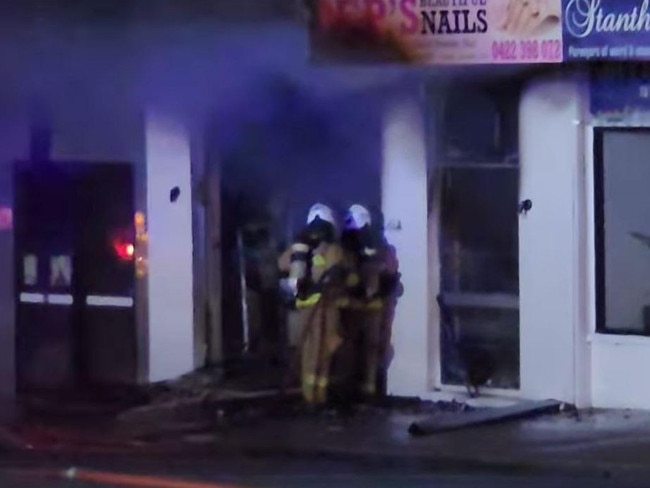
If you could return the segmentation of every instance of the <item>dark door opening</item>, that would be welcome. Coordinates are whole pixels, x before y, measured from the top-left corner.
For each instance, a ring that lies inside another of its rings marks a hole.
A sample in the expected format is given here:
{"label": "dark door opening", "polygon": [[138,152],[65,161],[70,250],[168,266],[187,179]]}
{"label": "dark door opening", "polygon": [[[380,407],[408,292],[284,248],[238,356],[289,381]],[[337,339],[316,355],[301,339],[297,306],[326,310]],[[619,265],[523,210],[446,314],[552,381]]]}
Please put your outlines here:
{"label": "dark door opening", "polygon": [[132,165],[126,164],[106,164],[74,162],[50,162],[41,164],[19,161],[15,168],[15,203],[16,359],[18,392],[88,388],[101,385],[135,383],[137,378],[137,358],[134,292],[135,288],[133,202],[134,186]]}

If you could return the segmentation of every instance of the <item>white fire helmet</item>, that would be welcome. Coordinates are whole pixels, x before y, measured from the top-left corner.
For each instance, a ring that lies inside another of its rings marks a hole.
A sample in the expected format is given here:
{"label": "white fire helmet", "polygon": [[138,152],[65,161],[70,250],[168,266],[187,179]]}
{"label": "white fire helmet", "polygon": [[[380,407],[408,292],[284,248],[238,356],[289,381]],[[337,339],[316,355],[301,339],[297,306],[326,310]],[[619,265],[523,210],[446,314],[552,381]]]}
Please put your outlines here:
{"label": "white fire helmet", "polygon": [[310,208],[307,219],[307,224],[311,224],[317,218],[330,223],[335,226],[336,224],[334,213],[331,208],[323,204],[317,203]]}
{"label": "white fire helmet", "polygon": [[345,218],[345,225],[346,229],[351,230],[357,230],[361,229],[366,226],[370,226],[372,221],[370,211],[365,207],[359,204],[355,204],[350,207],[347,212]]}

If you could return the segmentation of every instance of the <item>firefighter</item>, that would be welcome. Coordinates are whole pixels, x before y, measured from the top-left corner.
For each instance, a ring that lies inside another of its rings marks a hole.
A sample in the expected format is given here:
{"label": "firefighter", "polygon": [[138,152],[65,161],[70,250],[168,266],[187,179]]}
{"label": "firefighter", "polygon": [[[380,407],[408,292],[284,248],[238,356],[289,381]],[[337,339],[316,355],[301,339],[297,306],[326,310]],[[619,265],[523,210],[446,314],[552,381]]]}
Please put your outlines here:
{"label": "firefighter", "polygon": [[337,241],[334,213],[327,205],[317,204],[310,209],[305,227],[298,234],[288,249],[284,252],[279,261],[280,270],[288,274],[287,287],[295,298],[295,306],[300,329],[301,383],[303,398],[309,406],[324,406],[329,398],[327,394],[330,383],[330,372],[331,360],[341,343],[339,334],[340,314],[336,301],[341,290],[341,272],[342,250]]}
{"label": "firefighter", "polygon": [[354,395],[370,400],[376,399],[378,392],[378,385],[388,340],[386,307],[389,303],[388,299],[393,291],[397,269],[390,257],[389,249],[374,231],[370,211],[362,205],[355,204],[348,209],[345,219],[345,228],[342,234],[341,241],[348,270],[346,282],[346,299],[342,302],[342,319],[346,343],[347,380],[342,381],[348,384],[348,391],[351,391],[350,383],[354,384]]}

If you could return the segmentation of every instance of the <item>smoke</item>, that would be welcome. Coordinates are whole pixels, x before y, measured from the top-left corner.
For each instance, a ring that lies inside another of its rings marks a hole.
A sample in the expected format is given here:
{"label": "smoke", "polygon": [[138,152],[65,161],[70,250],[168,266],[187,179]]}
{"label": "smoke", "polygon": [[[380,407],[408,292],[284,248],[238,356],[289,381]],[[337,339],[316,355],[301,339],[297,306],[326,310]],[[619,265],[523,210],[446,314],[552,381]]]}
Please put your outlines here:
{"label": "smoke", "polygon": [[306,26],[287,21],[235,23],[219,22],[216,17],[202,18],[195,14],[184,19],[179,10],[177,22],[156,22],[148,20],[143,14],[124,19],[99,21],[58,18],[48,10],[42,16],[9,16],[1,23],[0,38],[3,48],[0,54],[0,111],[30,105],[36,97],[55,106],[54,110],[95,109],[101,113],[121,106],[138,107],[154,104],[196,120],[207,117],[209,113],[268,112],[273,104],[259,88],[269,77],[281,75],[291,80],[316,99],[329,101],[347,93],[367,93],[375,89],[398,85],[406,79],[441,76],[458,72],[460,68],[435,69],[393,66],[387,67],[316,67],[309,63],[309,46]]}
{"label": "smoke", "polygon": [[[216,109],[226,112],[241,110],[265,110],[266,102],[256,92],[261,78],[275,74],[287,76],[316,97],[330,99],[349,91],[367,91],[379,86],[397,85],[405,79],[445,76],[466,72],[469,77],[490,69],[398,67],[317,67],[310,65],[307,26],[287,19],[293,2],[282,0],[216,0],[212,2],[184,2],[161,0],[156,2],[105,0],[101,8],[93,2],[50,0],[23,0],[15,4],[0,7],[0,38],[3,48],[0,54],[0,108],[32,103],[33,98],[44,98],[55,104],[81,104],[85,106],[125,104],[136,106],[154,103],[195,118]],[[228,23],[224,15],[241,21]],[[258,18],[266,16],[275,20],[263,22]]]}
{"label": "smoke", "polygon": [[[111,20],[56,18],[52,13],[42,16],[6,17],[0,31],[0,123],[15,119],[16,114],[27,114],[36,100],[52,108],[55,130],[62,126],[80,155],[118,153],[133,161],[142,156],[131,147],[144,108],[152,105],[183,117],[199,128],[211,124],[216,128],[212,136],[221,156],[237,162],[239,173],[226,183],[234,189],[273,200],[283,199],[302,209],[316,198],[343,206],[354,200],[371,200],[377,206],[379,195],[380,110],[394,88],[406,87],[411,81],[458,73],[461,68],[440,69],[391,66],[367,67],[318,66],[310,65],[307,27],[288,21],[233,23],[219,22],[215,17],[179,16],[177,21],[153,22],[143,14]],[[284,187],[286,196],[270,195],[270,186]],[[468,70],[468,76],[476,76],[476,70]]]}
{"label": "smoke", "polygon": [[[6,20],[0,35],[3,49],[0,55],[0,101],[6,106],[17,103],[29,103],[35,96],[53,102],[83,100],[83,104],[122,103],[143,105],[153,103],[194,117],[215,109],[228,111],[244,109],[264,110],[264,102],[256,92],[263,77],[280,74],[290,77],[319,97],[326,97],[343,91],[364,89],[380,80],[389,80],[384,70],[315,68],[308,64],[307,36],[303,26],[287,22],[235,24],[228,25],[209,19],[158,25],[152,22],[136,21],[121,23],[76,23],[51,19],[32,19],[19,22]],[[393,78],[405,73],[401,70],[390,70]]]}

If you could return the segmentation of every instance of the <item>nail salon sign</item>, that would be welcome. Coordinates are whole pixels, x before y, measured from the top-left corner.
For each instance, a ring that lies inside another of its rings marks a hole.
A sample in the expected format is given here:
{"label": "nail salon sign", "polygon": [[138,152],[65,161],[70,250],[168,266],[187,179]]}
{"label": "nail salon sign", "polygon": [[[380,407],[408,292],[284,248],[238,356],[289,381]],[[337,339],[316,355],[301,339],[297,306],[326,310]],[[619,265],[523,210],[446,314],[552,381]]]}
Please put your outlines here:
{"label": "nail salon sign", "polygon": [[558,63],[562,61],[562,43],[561,0],[315,0],[312,14],[311,31],[312,56],[314,61],[383,62],[438,65],[451,64],[515,64]]}
{"label": "nail salon sign", "polygon": [[564,61],[593,60],[650,60],[650,0],[563,0]]}

